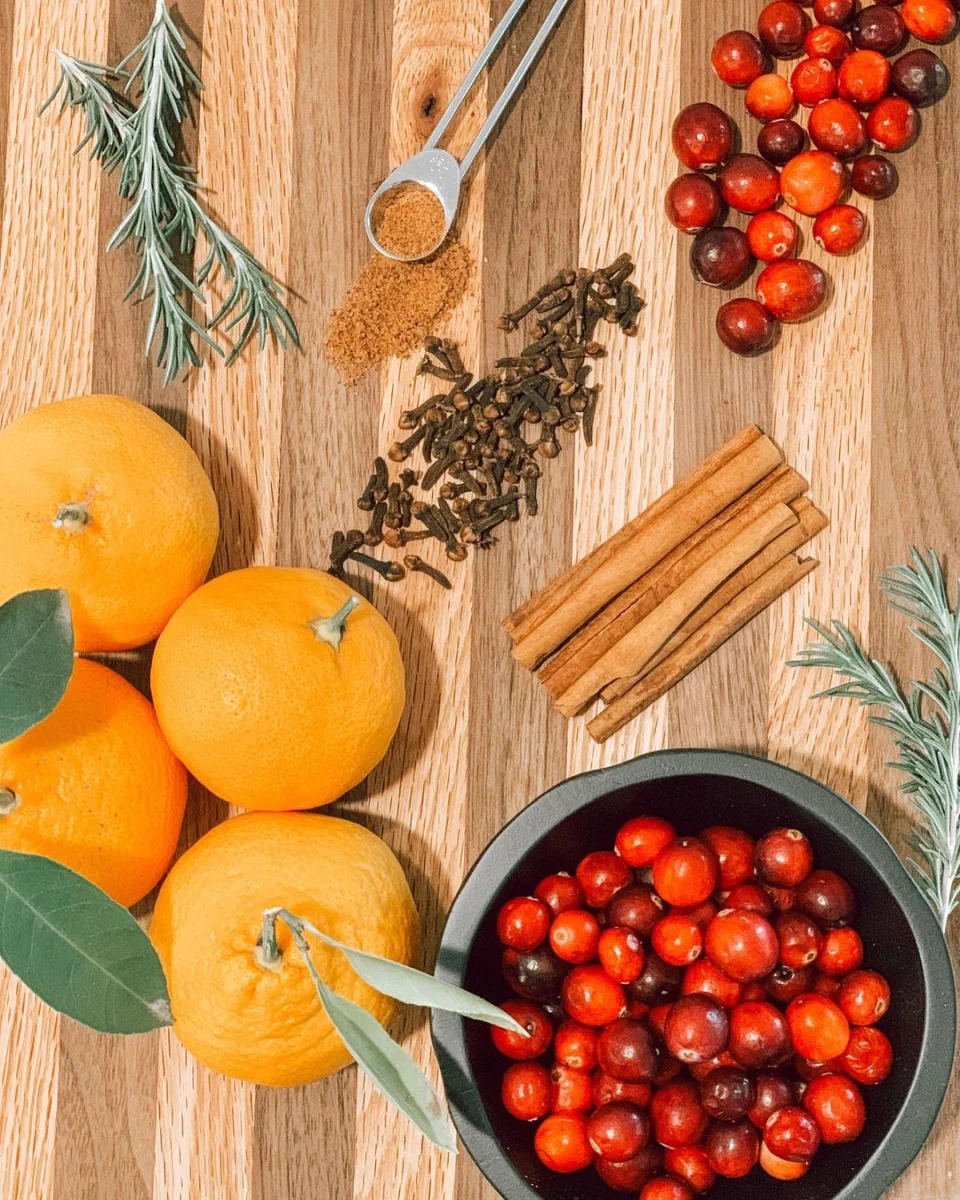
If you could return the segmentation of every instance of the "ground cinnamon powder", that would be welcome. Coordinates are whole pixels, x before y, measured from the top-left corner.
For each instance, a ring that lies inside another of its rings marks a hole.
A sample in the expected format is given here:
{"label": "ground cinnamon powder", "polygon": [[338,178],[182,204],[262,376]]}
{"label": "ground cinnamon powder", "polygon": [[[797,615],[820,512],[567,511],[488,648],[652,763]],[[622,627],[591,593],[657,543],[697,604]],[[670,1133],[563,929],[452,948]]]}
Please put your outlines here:
{"label": "ground cinnamon powder", "polygon": [[405,356],[421,346],[426,336],[434,332],[459,303],[467,290],[474,267],[471,253],[457,240],[448,240],[434,255],[419,262],[399,262],[376,254],[366,264],[340,307],[330,317],[325,348],[328,359],[348,383],[356,380],[371,367],[387,358]]}
{"label": "ground cinnamon powder", "polygon": [[391,190],[377,208],[374,230],[378,243],[386,250],[403,258],[415,259],[434,250],[440,244],[445,231],[446,219],[443,207],[436,195],[427,188],[415,184],[401,186]]}

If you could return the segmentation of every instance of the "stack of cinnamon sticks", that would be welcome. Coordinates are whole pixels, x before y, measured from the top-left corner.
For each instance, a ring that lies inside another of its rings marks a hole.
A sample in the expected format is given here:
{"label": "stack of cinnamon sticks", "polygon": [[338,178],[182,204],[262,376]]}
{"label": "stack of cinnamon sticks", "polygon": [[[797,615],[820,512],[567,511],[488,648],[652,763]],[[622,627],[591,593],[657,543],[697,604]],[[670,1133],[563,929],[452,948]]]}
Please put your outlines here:
{"label": "stack of cinnamon sticks", "polygon": [[518,662],[537,673],[561,713],[572,717],[599,695],[606,705],[587,725],[592,739],[601,743],[669,690],[744,625],[818,565],[815,559],[798,557],[795,552],[828,523],[825,516],[805,495],[808,483],[784,461],[773,442],[755,426],[746,427],[610,539],[548,585],[504,620]]}

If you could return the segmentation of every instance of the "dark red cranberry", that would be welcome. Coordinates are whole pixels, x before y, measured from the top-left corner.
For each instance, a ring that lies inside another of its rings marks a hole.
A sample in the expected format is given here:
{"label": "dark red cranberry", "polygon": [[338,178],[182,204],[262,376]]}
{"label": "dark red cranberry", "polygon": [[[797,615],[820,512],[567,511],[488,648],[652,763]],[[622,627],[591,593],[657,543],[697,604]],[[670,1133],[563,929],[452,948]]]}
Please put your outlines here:
{"label": "dark red cranberry", "polygon": [[744,30],[734,30],[722,35],[714,45],[711,54],[711,64],[718,77],[730,87],[744,88],[765,71],[767,64],[767,58],[763,47],[754,35]]}
{"label": "dark red cranberry", "polygon": [[779,1110],[770,1117],[763,1131],[763,1139],[769,1150],[779,1158],[791,1162],[809,1162],[820,1148],[821,1136],[816,1120],[804,1109],[796,1106],[789,1106]]}
{"label": "dark red cranberry", "polygon": [[856,159],[851,170],[851,182],[854,189],[859,193],[872,199],[883,199],[892,196],[897,189],[899,178],[896,166],[888,159],[879,155],[867,155]]}
{"label": "dark red cranberry", "polygon": [[701,1103],[710,1115],[719,1120],[732,1121],[740,1120],[756,1103],[756,1089],[751,1076],[744,1071],[735,1067],[725,1067],[713,1070],[700,1084]]}
{"label": "dark red cranberry", "polygon": [[655,1093],[651,1102],[650,1115],[654,1137],[662,1146],[671,1147],[695,1144],[701,1139],[709,1124],[708,1114],[701,1104],[697,1086],[689,1080],[676,1080],[666,1084]]}
{"label": "dark red cranberry", "polygon": [[858,8],[858,0],[815,0],[814,7],[814,16],[820,24],[841,28],[847,27],[853,18]]}
{"label": "dark red cranberry", "polygon": [[599,1064],[603,1071],[615,1079],[628,1083],[649,1083],[655,1078],[660,1062],[660,1048],[656,1039],[644,1023],[621,1017],[607,1026],[601,1033],[598,1041],[597,1050]]}
{"label": "dark red cranberry", "polygon": [[797,907],[806,915],[826,926],[838,926],[850,924],[856,915],[857,903],[855,894],[847,881],[834,872],[827,870],[815,870],[797,888]]}
{"label": "dark red cranberry", "polygon": [[801,913],[788,911],[779,914],[774,923],[780,946],[780,963],[795,970],[809,966],[816,961],[822,941],[822,936],[818,928],[810,918]]}
{"label": "dark red cranberry", "polygon": [[789,1028],[786,1018],[777,1008],[765,1001],[749,1001],[739,1004],[730,1014],[729,1050],[738,1062],[749,1069],[760,1069],[783,1062],[789,1055],[792,1048]]}
{"label": "dark red cranberry", "polygon": [[728,115],[715,105],[702,102],[690,105],[683,109],[674,121],[672,132],[673,150],[681,162],[691,171],[717,169],[730,154],[733,142],[733,125]]}
{"label": "dark red cranberry", "polygon": [[808,875],[813,865],[813,850],[808,838],[799,829],[779,828],[771,831],[759,840],[756,851],[756,862],[758,873],[762,881],[768,884],[781,887],[795,887]]}
{"label": "dark red cranberry", "polygon": [[640,936],[649,936],[657,923],[663,916],[666,910],[663,902],[653,889],[644,884],[633,884],[617,892],[607,907],[606,914],[607,926],[628,928]]}
{"label": "dark red cranberry", "polygon": [[669,1175],[683,1181],[698,1195],[710,1190],[716,1181],[716,1175],[702,1146],[672,1147],[664,1153],[664,1168]]}
{"label": "dark red cranberry", "polygon": [[597,909],[606,908],[616,892],[634,882],[633,872],[620,856],[611,851],[595,851],[585,856],[578,865],[576,873],[577,880],[583,892],[589,907]]}
{"label": "dark red cranberry", "polygon": [[636,980],[625,986],[629,996],[646,1004],[654,1006],[673,1001],[679,994],[684,972],[682,968],[673,966],[666,963],[652,951],[647,954],[642,974]]}
{"label": "dark red cranberry", "polygon": [[647,1145],[633,1158],[621,1163],[613,1163],[598,1157],[594,1164],[597,1173],[603,1182],[614,1191],[636,1195],[663,1167],[663,1151],[659,1145]]}
{"label": "dark red cranberry", "polygon": [[785,1005],[798,996],[813,989],[815,973],[813,967],[803,967],[796,970],[780,964],[764,982],[767,996],[777,1004]]}
{"label": "dark red cranberry", "polygon": [[903,45],[907,36],[906,27],[898,9],[886,4],[875,4],[861,10],[854,19],[851,30],[852,40],[858,49],[874,50],[886,56],[897,53]]}
{"label": "dark red cranberry", "polygon": [[646,1113],[637,1106],[623,1102],[615,1102],[598,1107],[588,1120],[588,1138],[594,1151],[608,1161],[623,1162],[636,1157],[645,1146],[649,1138],[650,1124]]}
{"label": "dark red cranberry", "polygon": [[768,892],[758,884],[745,884],[731,890],[724,904],[726,908],[743,910],[758,913],[769,918],[775,913],[775,906]]}
{"label": "dark red cranberry", "polygon": [[711,1167],[720,1175],[729,1178],[742,1178],[749,1174],[757,1162],[760,1148],[760,1137],[758,1131],[748,1119],[737,1122],[715,1122],[707,1134],[705,1147]]}
{"label": "dark red cranberry", "polygon": [[918,107],[934,103],[944,95],[949,85],[949,76],[945,64],[935,53],[927,49],[915,49],[904,54],[893,63],[891,77],[893,90],[899,95]]}
{"label": "dark red cranberry", "polygon": [[747,1115],[753,1124],[762,1131],[772,1114],[796,1102],[793,1084],[780,1072],[768,1071],[757,1074],[755,1084],[756,1094],[754,1102]]}
{"label": "dark red cranberry", "polygon": [[757,145],[760,156],[776,166],[783,166],[803,150],[806,143],[806,135],[804,129],[796,122],[790,119],[780,119],[764,124],[757,136]]}
{"label": "dark red cranberry", "polygon": [[701,832],[700,839],[712,849],[717,859],[719,867],[718,886],[724,890],[729,890],[752,879],[754,875],[754,865],[753,858],[755,847],[755,840],[743,830],[728,826],[717,825],[708,827]]}
{"label": "dark red cranberry", "polygon": [[532,951],[523,952],[507,948],[504,952],[502,964],[504,978],[514,992],[527,999],[544,1002],[559,998],[563,980],[569,968],[545,944]]}
{"label": "dark red cranberry", "polygon": [[721,306],[716,315],[716,328],[719,338],[727,348],[738,354],[746,356],[757,354],[769,348],[773,342],[780,323],[756,300],[746,297],[738,297],[728,301]]}
{"label": "dark red cranberry", "polygon": [[718,173],[718,182],[722,197],[729,206],[741,212],[753,214],[773,207],[779,198],[779,173],[771,164],[757,155],[747,154],[738,154],[730,157]]}
{"label": "dark red cranberry", "polygon": [[805,38],[811,27],[810,19],[801,7],[792,0],[773,0],[761,10],[758,19],[758,30],[761,41],[771,54],[778,58],[791,58],[799,56],[803,49]]}
{"label": "dark red cranberry", "polygon": [[690,994],[679,998],[672,1006],[666,1021],[664,1038],[668,1052],[682,1063],[699,1063],[711,1059],[726,1048],[729,1030],[729,1023],[726,1009],[711,997],[700,994]]}
{"label": "dark red cranberry", "polygon": [[665,204],[666,215],[674,226],[684,232],[695,233],[714,224],[721,214],[723,203],[716,184],[704,173],[694,172],[681,175],[671,183],[666,193]]}

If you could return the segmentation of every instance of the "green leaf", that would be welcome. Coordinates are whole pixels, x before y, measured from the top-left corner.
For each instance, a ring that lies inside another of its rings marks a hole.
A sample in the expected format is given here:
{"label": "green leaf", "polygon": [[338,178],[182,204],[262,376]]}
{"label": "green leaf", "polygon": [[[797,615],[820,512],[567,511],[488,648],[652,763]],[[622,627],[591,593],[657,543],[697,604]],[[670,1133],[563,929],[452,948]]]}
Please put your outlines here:
{"label": "green leaf", "polygon": [[329,945],[343,952],[356,972],[362,979],[381,993],[404,1003],[432,1008],[453,1013],[521,1034],[527,1033],[522,1026],[499,1007],[467,991],[410,967],[348,946],[325,934],[308,922],[303,921],[303,928]]}
{"label": "green leaf", "polygon": [[52,1008],[100,1032],[123,1034],[144,1032],[173,1023],[164,973],[153,945],[130,913],[88,880],[53,860],[40,856],[0,850],[0,957],[25,984]]}
{"label": "green leaf", "polygon": [[68,596],[63,590],[25,591],[0,606],[0,743],[11,741],[48,716],[62,699],[73,670],[73,630]]}

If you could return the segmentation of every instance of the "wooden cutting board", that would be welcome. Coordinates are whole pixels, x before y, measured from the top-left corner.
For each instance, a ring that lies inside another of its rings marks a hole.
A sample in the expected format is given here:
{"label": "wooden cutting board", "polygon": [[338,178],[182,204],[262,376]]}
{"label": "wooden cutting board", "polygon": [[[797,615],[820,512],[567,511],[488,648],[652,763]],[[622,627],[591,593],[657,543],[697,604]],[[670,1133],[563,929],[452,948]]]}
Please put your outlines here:
{"label": "wooden cutting board", "polygon": [[[958,568],[960,221],[956,136],[960,88],[924,117],[920,143],[900,158],[902,184],[895,198],[868,209],[870,241],[850,258],[829,260],[833,299],[822,317],[786,331],[774,353],[746,362],[722,350],[712,330],[720,295],[693,284],[685,261],[689,246],[662,217],[662,192],[678,169],[669,147],[669,125],[681,104],[705,98],[727,105],[751,140],[756,126],[708,70],[709,46],[727,28],[753,27],[760,0],[577,0],[470,188],[461,229],[479,264],[474,290],[449,325],[469,364],[488,364],[505,346],[496,318],[564,264],[598,264],[629,248],[647,304],[636,340],[612,342],[592,451],[579,444],[549,466],[541,518],[512,527],[495,551],[455,571],[451,595],[421,577],[370,592],[401,636],[412,700],[389,758],[342,810],[383,834],[406,865],[425,922],[427,964],[458,882],[489,837],[527,801],[564,776],[666,745],[740,747],[806,769],[866,809],[901,846],[909,819],[887,762],[890,746],[853,708],[811,701],[820,679],[783,669],[785,660],[804,640],[803,615],[842,618],[906,671],[923,669],[923,657],[879,600],[874,581],[914,543],[939,547]],[[117,60],[140,39],[153,13],[151,0],[5,0],[0,6],[0,167],[4,180],[0,245],[0,421],[43,401],[90,390],[124,392],[156,407],[192,440],[214,479],[224,518],[218,569],[270,562],[323,566],[332,529],[350,526],[372,454],[388,445],[397,414],[416,393],[415,360],[391,363],[348,391],[323,362],[324,320],[368,254],[360,221],[366,197],[390,166],[419,147],[506,4],[499,0],[180,0],[207,91],[190,144],[216,210],[295,291],[303,353],[248,355],[232,370],[209,366],[167,389],[140,354],[145,314],[120,303],[134,262],[103,247],[120,214],[114,184],[72,151],[81,129],[74,117],[36,116],[55,79],[54,46],[89,60]],[[436,1154],[350,1070],[315,1087],[280,1092],[243,1086],[199,1068],[168,1034],[113,1041],[57,1019],[6,974],[0,980],[0,1200],[479,1200],[494,1195],[469,1160]],[[582,727],[554,716],[533,679],[514,668],[498,620],[552,575],[610,533],[746,421],[763,425],[804,473],[833,523],[815,546],[823,567],[668,697],[599,750]],[[897,1200],[947,1200],[957,1194],[960,1112],[954,1087],[929,1148],[889,1194]],[[535,0],[457,129],[454,148],[464,146],[549,5]],[[228,815],[224,805],[199,792],[193,797],[183,844]],[[408,1047],[435,1074],[426,1024],[417,1014],[402,1029]],[[805,252],[823,262],[805,223]]]}

